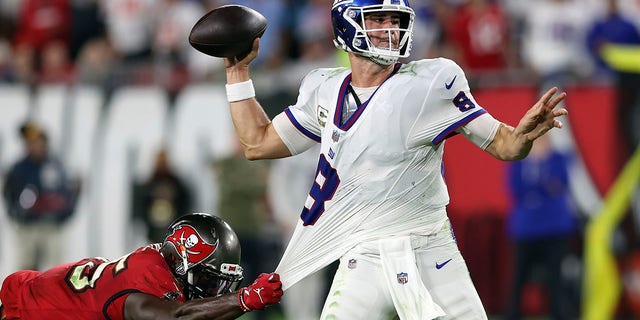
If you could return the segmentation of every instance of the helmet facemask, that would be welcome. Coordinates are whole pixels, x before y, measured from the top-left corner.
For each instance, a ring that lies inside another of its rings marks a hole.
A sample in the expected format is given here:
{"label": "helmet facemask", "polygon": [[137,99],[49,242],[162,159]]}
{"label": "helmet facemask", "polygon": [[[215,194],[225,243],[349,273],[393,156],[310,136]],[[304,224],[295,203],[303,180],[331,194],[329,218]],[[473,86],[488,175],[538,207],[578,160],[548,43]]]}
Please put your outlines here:
{"label": "helmet facemask", "polygon": [[219,295],[236,291],[240,283],[243,279],[241,267],[237,265],[223,264],[221,273],[208,265],[199,265],[188,270],[182,281],[184,286],[185,296],[187,300],[218,296]]}
{"label": "helmet facemask", "polygon": [[[353,52],[364,56],[381,65],[389,65],[394,63],[400,58],[408,57],[410,53],[412,37],[412,31],[415,14],[413,10],[407,5],[364,5],[358,6],[356,2],[370,3],[375,1],[336,1],[332,9],[333,23],[335,36],[334,43],[337,47],[349,52]],[[399,13],[400,18],[400,23],[399,27],[390,28],[366,29],[365,17],[369,15],[383,12]],[[389,38],[387,47],[379,47],[374,45],[369,36],[370,32],[386,31]],[[394,34],[399,34],[399,39],[393,39]],[[394,46],[394,40],[398,46]],[[379,3],[384,1],[376,1]]]}

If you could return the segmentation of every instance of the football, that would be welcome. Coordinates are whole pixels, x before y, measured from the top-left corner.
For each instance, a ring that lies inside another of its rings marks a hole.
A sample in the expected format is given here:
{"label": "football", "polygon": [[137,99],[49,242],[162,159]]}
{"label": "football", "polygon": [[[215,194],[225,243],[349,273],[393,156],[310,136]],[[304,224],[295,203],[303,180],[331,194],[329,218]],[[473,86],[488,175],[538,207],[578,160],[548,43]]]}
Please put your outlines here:
{"label": "football", "polygon": [[191,31],[189,37],[189,43],[197,50],[205,54],[216,57],[242,57],[250,52],[254,39],[263,35],[267,27],[267,20],[262,14],[248,7],[239,5],[226,5],[211,10],[196,22]]}

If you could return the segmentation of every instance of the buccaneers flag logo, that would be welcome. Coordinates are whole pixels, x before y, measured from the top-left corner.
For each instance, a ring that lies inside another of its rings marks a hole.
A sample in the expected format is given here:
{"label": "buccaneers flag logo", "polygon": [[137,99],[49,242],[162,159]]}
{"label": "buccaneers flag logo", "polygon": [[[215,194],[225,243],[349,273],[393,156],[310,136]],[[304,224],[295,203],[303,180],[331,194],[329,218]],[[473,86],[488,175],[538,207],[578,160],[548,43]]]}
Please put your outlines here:
{"label": "buccaneers flag logo", "polygon": [[[187,264],[186,268],[188,269],[206,259],[214,253],[218,245],[218,238],[215,243],[209,243],[204,240],[193,227],[186,225],[180,225],[175,228],[172,233],[166,238],[170,243],[174,245],[178,253],[185,258],[186,258]],[[176,270],[180,275],[185,273],[185,265],[178,265]]]}

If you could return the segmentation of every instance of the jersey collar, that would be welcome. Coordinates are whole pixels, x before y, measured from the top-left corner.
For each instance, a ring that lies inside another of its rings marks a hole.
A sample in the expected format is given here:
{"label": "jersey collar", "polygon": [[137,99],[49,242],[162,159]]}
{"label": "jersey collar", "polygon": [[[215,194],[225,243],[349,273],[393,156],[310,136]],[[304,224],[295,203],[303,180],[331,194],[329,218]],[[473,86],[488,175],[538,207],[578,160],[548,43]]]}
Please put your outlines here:
{"label": "jersey collar", "polygon": [[343,109],[345,106],[345,101],[348,91],[348,86],[350,85],[352,77],[352,73],[349,74],[342,82],[337,100],[336,110],[334,114],[334,120],[333,118],[334,125],[344,131],[349,130],[364,111],[369,103],[373,98],[382,85],[390,78],[397,73],[402,65],[401,63],[396,63],[392,72],[378,87],[367,100],[363,102],[348,120],[342,125],[340,125],[342,118]]}

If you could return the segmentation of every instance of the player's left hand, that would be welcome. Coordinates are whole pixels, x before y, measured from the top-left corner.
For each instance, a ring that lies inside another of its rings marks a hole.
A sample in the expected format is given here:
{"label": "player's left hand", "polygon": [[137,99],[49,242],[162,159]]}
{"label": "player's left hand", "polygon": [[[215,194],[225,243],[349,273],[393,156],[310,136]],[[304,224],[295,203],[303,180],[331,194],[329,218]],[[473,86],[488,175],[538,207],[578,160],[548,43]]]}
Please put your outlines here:
{"label": "player's left hand", "polygon": [[262,310],[267,306],[280,302],[283,291],[279,276],[277,273],[269,273],[271,274],[262,273],[252,284],[246,287],[242,288],[238,291],[238,303],[243,310],[243,311],[248,312],[252,310]]}
{"label": "player's left hand", "polygon": [[557,95],[558,89],[559,88],[555,87],[547,91],[526,113],[519,123],[515,130],[517,135],[524,135],[527,141],[533,141],[544,134],[552,128],[562,128],[562,122],[556,119],[559,116],[567,115],[568,111],[564,108],[555,108],[559,103],[564,100],[566,96],[565,91]]}

